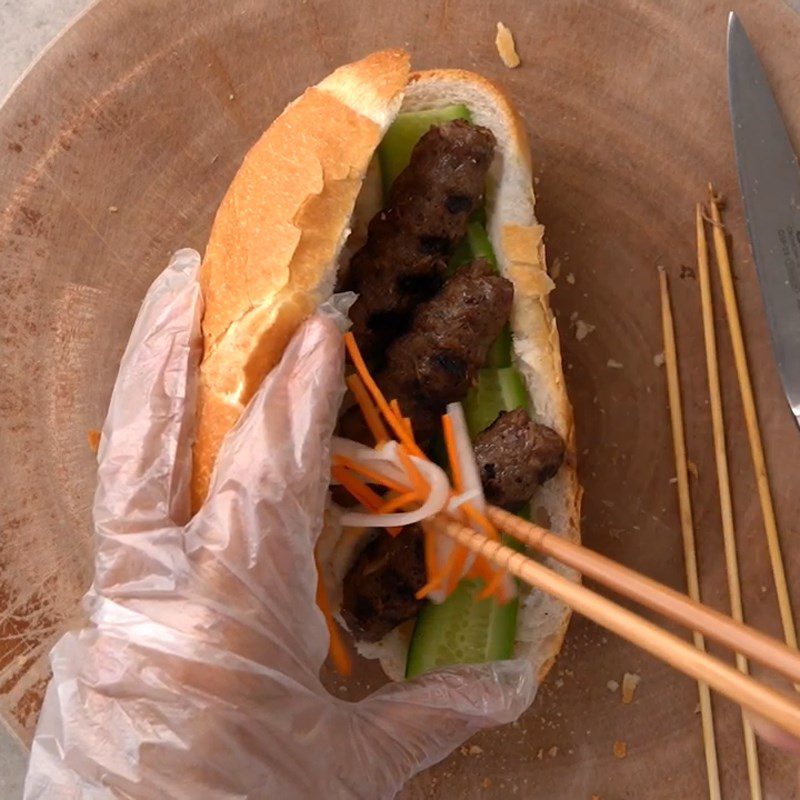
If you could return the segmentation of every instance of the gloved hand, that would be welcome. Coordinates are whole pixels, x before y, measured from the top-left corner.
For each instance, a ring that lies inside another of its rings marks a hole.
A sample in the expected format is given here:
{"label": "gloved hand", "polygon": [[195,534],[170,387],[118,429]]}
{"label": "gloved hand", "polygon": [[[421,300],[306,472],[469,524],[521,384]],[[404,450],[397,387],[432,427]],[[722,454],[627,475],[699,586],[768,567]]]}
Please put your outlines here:
{"label": "gloved hand", "polygon": [[189,250],[179,251],[146,296],[120,367],[99,451],[99,482],[94,507],[97,541],[95,579],[84,601],[90,618],[85,628],[64,635],[52,652],[53,674],[35,736],[25,790],[25,798],[191,798],[389,798],[416,772],[440,760],[477,730],[515,719],[532,701],[536,684],[529,666],[517,661],[446,670],[413,681],[388,685],[357,704],[330,695],[319,682],[319,671],[328,651],[328,631],[315,601],[317,578],[313,550],[321,528],[329,468],[329,444],[343,389],[343,317],[332,306],[319,312],[302,327],[223,445],[207,502],[195,518],[189,519],[190,442],[200,341],[199,255]]}

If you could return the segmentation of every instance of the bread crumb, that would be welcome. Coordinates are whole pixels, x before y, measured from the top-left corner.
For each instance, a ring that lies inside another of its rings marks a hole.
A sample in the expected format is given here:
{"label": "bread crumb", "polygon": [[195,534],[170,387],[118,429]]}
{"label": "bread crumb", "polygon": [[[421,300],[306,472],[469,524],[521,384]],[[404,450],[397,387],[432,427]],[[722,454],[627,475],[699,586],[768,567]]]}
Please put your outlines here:
{"label": "bread crumb", "polygon": [[638,674],[626,672],[623,677],[622,686],[622,700],[623,704],[630,704],[632,701],[636,690],[639,684],[641,679]]}
{"label": "bread crumb", "polygon": [[574,323],[577,321],[578,317],[578,313],[577,311],[573,311],[570,315],[570,322]]}
{"label": "bread crumb", "polygon": [[607,362],[607,366],[610,368],[619,369],[623,369],[623,364],[620,362],[610,357]]}
{"label": "bread crumb", "polygon": [[566,277],[566,281],[571,285],[574,285],[576,280],[575,277],[574,273],[568,273]]}
{"label": "bread crumb", "polygon": [[575,324],[575,337],[577,341],[581,341],[596,329],[595,326],[582,320],[578,319]]}
{"label": "bread crumb", "polygon": [[653,360],[654,365],[658,368],[662,367],[665,362],[665,356],[663,351],[654,355]]}
{"label": "bread crumb", "polygon": [[470,756],[480,755],[484,753],[483,749],[479,746],[474,744],[469,747],[468,752]]}
{"label": "bread crumb", "polygon": [[625,741],[616,740],[613,746],[613,753],[616,759],[624,759],[627,754],[627,746]]}
{"label": "bread crumb", "polygon": [[90,429],[87,433],[87,438],[88,444],[93,453],[96,455],[98,451],[101,437],[101,431],[97,429]]}
{"label": "bread crumb", "polygon": [[518,67],[520,63],[520,59],[516,49],[513,36],[509,28],[501,22],[498,22],[495,43],[499,55],[504,64],[509,68],[514,68]]}
{"label": "bread crumb", "polygon": [[559,689],[563,687],[564,683],[563,679],[559,678],[554,682],[555,687]]}
{"label": "bread crumb", "polygon": [[687,469],[689,473],[695,480],[699,480],[699,470],[695,462],[688,460],[687,463]]}
{"label": "bread crumb", "polygon": [[607,682],[606,686],[611,693],[616,692],[619,688],[619,683],[612,679]]}
{"label": "bread crumb", "polygon": [[547,753],[550,758],[552,758],[556,756],[558,752],[558,747],[554,745],[548,749]]}
{"label": "bread crumb", "polygon": [[112,205],[108,207],[108,211],[111,213],[117,213],[119,210],[118,206]]}
{"label": "bread crumb", "polygon": [[481,782],[481,786],[483,789],[487,789],[491,787],[492,783],[491,779],[489,777],[485,777]]}
{"label": "bread crumb", "polygon": [[550,275],[553,280],[557,280],[560,275],[561,268],[561,264],[560,259],[557,257],[553,259],[553,260],[550,266]]}

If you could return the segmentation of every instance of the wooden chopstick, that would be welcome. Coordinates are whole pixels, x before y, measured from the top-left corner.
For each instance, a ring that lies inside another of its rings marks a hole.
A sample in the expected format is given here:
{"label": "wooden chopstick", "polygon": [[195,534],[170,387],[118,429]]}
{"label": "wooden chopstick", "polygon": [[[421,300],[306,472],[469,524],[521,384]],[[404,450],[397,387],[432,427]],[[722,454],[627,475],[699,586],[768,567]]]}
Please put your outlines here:
{"label": "wooden chopstick", "polygon": [[681,593],[585,547],[566,540],[546,529],[518,517],[502,509],[489,505],[486,516],[501,530],[523,543],[575,569],[587,577],[689,629],[699,631],[736,652],[743,653],[794,681],[800,677],[800,655],[782,642],[698,602]]}
{"label": "wooden chopstick", "polygon": [[687,675],[708,685],[748,710],[794,736],[800,738],[800,706],[779,693],[664,630],[582,585],[568,579],[530,558],[450,518],[440,515],[431,521],[435,530],[445,535],[532,586],[552,595],[583,615],[641,648]]}
{"label": "wooden chopstick", "polygon": [[[700,595],[693,521],[688,479],[688,464],[686,451],[682,405],[673,316],[666,273],[663,267],[659,267],[659,280],[663,339],[671,426],[676,473],[680,520],[684,554],[684,564],[689,596],[694,602],[699,603]],[[708,686],[701,681],[698,686],[702,730],[710,800],[721,800],[721,789],[710,693]],[[705,652],[705,640],[698,630],[693,630],[694,646]]]}
{"label": "wooden chopstick", "polygon": [[[695,209],[698,271],[712,423],[712,433],[714,445],[728,587],[732,617],[739,623],[743,622],[743,610],[735,535],[733,510],[725,435],[725,428],[720,381],[707,243],[702,208],[698,203]],[[751,725],[743,711],[742,716],[743,734],[751,800],[762,800],[760,772],[756,739]],[[749,674],[748,662],[744,655],[736,651],[736,666],[742,673]]]}
{"label": "wooden chopstick", "polygon": [[719,273],[743,407],[747,431],[759,497],[785,641],[791,647],[797,649],[798,642],[782,556],[771,490],[767,470],[742,330],[736,295],[734,287],[724,228],[721,217],[718,198],[709,184],[710,205],[716,260]]}

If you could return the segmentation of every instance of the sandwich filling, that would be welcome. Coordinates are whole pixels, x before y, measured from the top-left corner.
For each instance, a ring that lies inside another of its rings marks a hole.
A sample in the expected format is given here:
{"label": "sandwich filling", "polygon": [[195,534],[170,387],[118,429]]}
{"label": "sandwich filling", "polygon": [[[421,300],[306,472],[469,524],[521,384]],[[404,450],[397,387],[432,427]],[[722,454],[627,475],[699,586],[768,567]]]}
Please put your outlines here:
{"label": "sandwich filling", "polygon": [[[384,208],[370,220],[365,241],[341,273],[340,287],[359,293],[351,311],[355,339],[382,393],[396,402],[410,421],[415,439],[433,461],[446,465],[440,420],[448,404],[462,401],[485,498],[490,502],[525,516],[536,488],[559,472],[566,446],[559,433],[535,421],[523,379],[513,363],[513,344],[508,322],[514,294],[514,284],[500,275],[483,224],[485,191],[496,144],[492,131],[472,124],[464,105],[444,109],[400,114],[379,148],[385,199]],[[441,604],[419,597],[426,578],[423,534],[417,523],[398,532],[375,528],[344,578],[342,615],[355,638],[374,643],[396,627],[416,618],[406,671],[409,678],[435,667],[510,657],[513,649],[518,600],[479,599],[481,580],[465,578]],[[349,408],[339,420],[340,436],[371,445],[376,441],[358,408]]]}

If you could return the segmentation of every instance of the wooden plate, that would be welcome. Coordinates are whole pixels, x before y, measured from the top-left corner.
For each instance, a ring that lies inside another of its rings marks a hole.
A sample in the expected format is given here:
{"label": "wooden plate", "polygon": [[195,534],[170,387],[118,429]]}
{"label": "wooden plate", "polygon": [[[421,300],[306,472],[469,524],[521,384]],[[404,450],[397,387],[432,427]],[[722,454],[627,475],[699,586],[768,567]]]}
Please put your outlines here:
{"label": "wooden plate", "polygon": [[[48,51],[0,111],[0,532],[0,714],[24,742],[30,740],[47,675],[46,654],[60,632],[75,622],[91,570],[90,508],[95,465],[85,434],[102,423],[118,362],[143,292],[176,247],[203,247],[215,208],[245,151],[289,99],[341,63],[388,44],[408,46],[417,67],[456,66],[474,69],[505,85],[526,118],[534,148],[539,214],[546,227],[550,264],[561,268],[554,300],[560,318],[567,376],[576,411],[585,499],[584,536],[589,545],[677,587],[684,585],[663,372],[653,361],[661,350],[655,266],[662,263],[671,275],[680,343],[690,456],[699,469],[694,495],[704,598],[719,609],[727,606],[693,250],[692,209],[710,178],[731,200],[727,218],[735,240],[736,275],[789,573],[799,610],[800,439],[779,388],[737,198],[725,89],[725,15],[730,4],[739,10],[767,65],[787,120],[800,136],[799,18],[779,0],[740,2],[576,2],[395,2],[319,0],[290,4],[260,0],[104,0],[84,16]],[[560,659],[531,711],[516,725],[475,738],[479,750],[459,752],[409,785],[404,797],[649,798],[698,798],[707,791],[694,684],[580,619],[575,619]],[[778,617],[724,321],[718,322],[747,619],[778,635]],[[747,797],[739,713],[718,698],[715,707],[725,797]],[[764,745],[760,753],[767,798],[789,798],[796,783],[793,764]],[[511,72],[500,63],[493,45],[495,21],[502,20],[515,32],[524,65]],[[633,703],[625,706],[606,684],[629,671],[643,678]],[[582,342],[574,334],[578,318],[596,327]],[[627,758],[614,759],[614,741],[627,742]]]}

